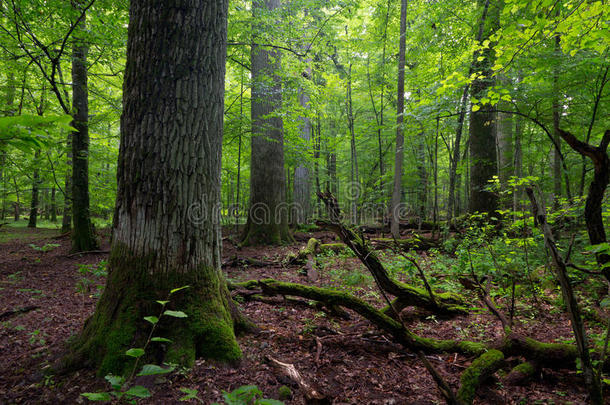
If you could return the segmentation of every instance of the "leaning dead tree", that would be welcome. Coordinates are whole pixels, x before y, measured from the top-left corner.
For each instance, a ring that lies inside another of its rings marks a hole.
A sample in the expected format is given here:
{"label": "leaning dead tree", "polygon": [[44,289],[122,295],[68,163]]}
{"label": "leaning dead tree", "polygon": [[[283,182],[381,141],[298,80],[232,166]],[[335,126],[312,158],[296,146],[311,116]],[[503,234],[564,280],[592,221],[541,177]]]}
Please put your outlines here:
{"label": "leaning dead tree", "polygon": [[[389,303],[388,307],[379,309],[349,293],[331,289],[304,285],[271,279],[255,280],[229,284],[233,296],[240,295],[250,297],[254,295],[269,296],[298,297],[313,301],[326,308],[340,308],[352,311],[369,321],[407,350],[416,353],[456,353],[473,358],[471,365],[462,373],[458,389],[454,392],[439,373],[427,364],[443,396],[448,403],[462,405],[474,403],[477,388],[499,370],[515,363],[506,359],[517,358],[522,360],[509,371],[503,383],[523,384],[535,377],[542,367],[561,369],[575,369],[583,351],[577,345],[539,342],[512,329],[506,318],[487,296],[484,288],[479,285],[479,298],[503,326],[504,336],[490,344],[465,340],[438,339],[419,336],[407,327],[396,314],[404,303],[439,313],[449,314],[466,310],[464,297],[433,292],[433,297],[427,292],[392,279],[366,241],[352,229],[342,223],[340,210],[335,198],[329,194],[320,194],[321,198],[329,210],[330,221],[318,223],[335,232],[346,246],[350,248],[372,274],[383,295]],[[593,353],[592,358],[600,359],[599,354]]]}

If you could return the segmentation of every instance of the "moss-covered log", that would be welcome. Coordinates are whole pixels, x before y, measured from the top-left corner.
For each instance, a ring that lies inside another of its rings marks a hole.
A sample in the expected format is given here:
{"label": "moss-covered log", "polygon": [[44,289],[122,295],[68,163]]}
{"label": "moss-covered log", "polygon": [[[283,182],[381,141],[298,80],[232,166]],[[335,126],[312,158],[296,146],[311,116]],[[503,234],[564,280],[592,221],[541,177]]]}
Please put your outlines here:
{"label": "moss-covered log", "polygon": [[251,280],[246,282],[230,284],[230,288],[259,289],[266,295],[291,295],[314,300],[322,303],[329,307],[338,306],[352,310],[370,321],[378,327],[393,336],[396,341],[411,350],[415,351],[419,350],[438,353],[444,352],[459,353],[467,355],[480,355],[488,349],[485,344],[467,341],[441,340],[422,337],[418,336],[407,329],[399,322],[391,318],[362,300],[345,292],[279,281],[271,279]]}
{"label": "moss-covered log", "polygon": [[421,350],[426,353],[458,353],[470,356],[479,356],[488,351],[500,351],[506,356],[521,356],[541,366],[556,368],[575,368],[578,355],[575,345],[542,342],[514,333],[509,334],[500,341],[489,345],[472,341],[442,340],[418,336],[407,329],[398,321],[349,293],[317,287],[308,286],[269,279],[263,280],[253,280],[237,283],[230,283],[228,288],[233,289],[241,288],[248,290],[255,290],[267,295],[283,295],[301,297],[317,301],[329,307],[342,307],[352,310],[368,320],[387,333],[393,336],[396,342],[413,351]]}
{"label": "moss-covered log", "polygon": [[503,383],[508,386],[525,385],[531,381],[539,370],[539,367],[533,363],[528,361],[525,361],[512,368],[510,372],[503,379]]}
{"label": "moss-covered log", "polygon": [[499,369],[504,365],[504,354],[498,350],[490,350],[478,357],[462,374],[460,380],[460,387],[457,393],[458,402],[464,405],[468,405],[473,403],[477,389],[481,384],[495,373]]}

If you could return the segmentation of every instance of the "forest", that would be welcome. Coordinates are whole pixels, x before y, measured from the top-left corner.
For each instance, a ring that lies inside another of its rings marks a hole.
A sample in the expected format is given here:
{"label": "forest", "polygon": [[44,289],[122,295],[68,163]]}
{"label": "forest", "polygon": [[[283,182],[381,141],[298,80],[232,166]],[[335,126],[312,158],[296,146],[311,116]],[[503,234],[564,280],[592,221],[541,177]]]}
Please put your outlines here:
{"label": "forest", "polygon": [[610,404],[610,244],[608,240],[610,164],[610,3],[599,0],[0,0],[0,403],[7,404],[302,404]]}

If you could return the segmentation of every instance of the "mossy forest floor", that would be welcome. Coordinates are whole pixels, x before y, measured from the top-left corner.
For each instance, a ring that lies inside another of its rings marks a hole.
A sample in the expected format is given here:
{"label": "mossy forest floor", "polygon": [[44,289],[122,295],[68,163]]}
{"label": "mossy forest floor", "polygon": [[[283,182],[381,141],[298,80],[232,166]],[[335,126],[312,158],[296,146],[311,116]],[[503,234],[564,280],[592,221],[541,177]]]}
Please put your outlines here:
{"label": "mossy forest floor", "polygon": [[[265,360],[266,355],[294,365],[305,378],[315,383],[338,404],[443,404],[442,399],[434,382],[415,354],[406,352],[366,321],[352,313],[349,320],[332,317],[303,301],[296,303],[277,298],[274,304],[251,301],[241,302],[241,308],[261,329],[260,334],[241,337],[239,341],[245,356],[239,367],[223,367],[199,360],[192,369],[174,373],[152,383],[153,397],[140,402],[144,404],[174,404],[185,395],[180,388],[196,389],[203,403],[222,402],[222,393],[244,385],[257,385],[267,398],[278,398],[279,387],[290,386],[293,396],[286,404],[304,404],[304,399],[298,388]],[[105,278],[94,274],[98,264],[108,256],[104,253],[69,256],[69,237],[57,238],[58,232],[51,230],[33,230],[3,226],[0,230],[0,350],[0,404],[68,404],[89,402],[79,393],[107,390],[106,382],[89,369],[67,376],[44,376],[43,370],[60,351],[66,339],[81,329],[85,320],[95,309],[97,285],[103,285]],[[300,271],[300,267],[281,264],[286,255],[305,246],[309,237],[314,236],[327,243],[335,240],[330,233],[318,232],[314,234],[296,233],[296,244],[283,247],[251,247],[239,249],[231,243],[230,235],[225,236],[223,258],[228,263],[239,263],[234,257],[246,257],[273,264],[262,267],[245,266],[224,268],[229,278],[238,281],[267,278],[346,289],[380,307],[384,304],[371,278],[357,259],[348,254],[333,254],[317,258],[320,278],[314,284]],[[477,391],[477,404],[581,404],[585,402],[584,385],[576,371],[544,369],[537,380],[523,387],[504,386],[497,375]],[[416,333],[429,337],[491,341],[501,336],[502,330],[498,320],[482,309],[473,315],[444,319],[413,311],[405,313],[405,323]],[[526,300],[518,300],[517,308],[518,331],[546,342],[566,342],[572,337],[567,317],[542,299],[537,305]],[[429,360],[454,388],[458,386],[461,373],[473,359],[450,354],[428,356]],[[102,250],[108,250],[108,233],[102,230]],[[499,305],[505,309],[508,303],[499,298]],[[479,306],[478,301],[472,296],[473,307]],[[426,253],[421,259],[426,270]],[[395,277],[409,278],[399,273]],[[383,256],[391,261],[390,253]]]}

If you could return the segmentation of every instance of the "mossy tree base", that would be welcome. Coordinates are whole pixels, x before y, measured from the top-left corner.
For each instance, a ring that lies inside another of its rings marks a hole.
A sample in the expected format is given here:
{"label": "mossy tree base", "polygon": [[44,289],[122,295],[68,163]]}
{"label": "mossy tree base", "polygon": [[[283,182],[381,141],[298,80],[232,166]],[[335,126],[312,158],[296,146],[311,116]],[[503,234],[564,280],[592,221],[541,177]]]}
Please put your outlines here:
{"label": "mossy tree base", "polygon": [[245,227],[244,234],[242,238],[241,245],[246,246],[269,245],[281,245],[294,243],[294,239],[290,231],[287,223],[269,223],[257,224],[251,221],[249,221]]}
{"label": "mossy tree base", "polygon": [[[107,285],[92,317],[88,319],[82,332],[72,344],[71,351],[60,364],[61,369],[74,369],[80,366],[95,367],[101,377],[109,373],[125,375],[132,372],[135,360],[124,353],[131,348],[143,348],[153,325],[143,318],[153,316],[161,318],[153,336],[171,339],[171,343],[152,342],[148,347],[144,358],[140,360],[139,366],[148,363],[159,364],[166,362],[191,367],[197,357],[232,363],[240,360],[241,352],[235,337],[234,328],[236,324],[243,326],[243,319],[234,316],[233,305],[222,274],[216,270],[203,268],[196,274],[161,274],[152,277],[146,273],[152,258],[130,256],[124,248],[114,246],[111,253]],[[166,308],[187,313],[188,318],[176,318],[166,315],[160,317],[161,306],[156,300],[167,300],[171,289],[189,285],[189,287],[172,295]]]}

